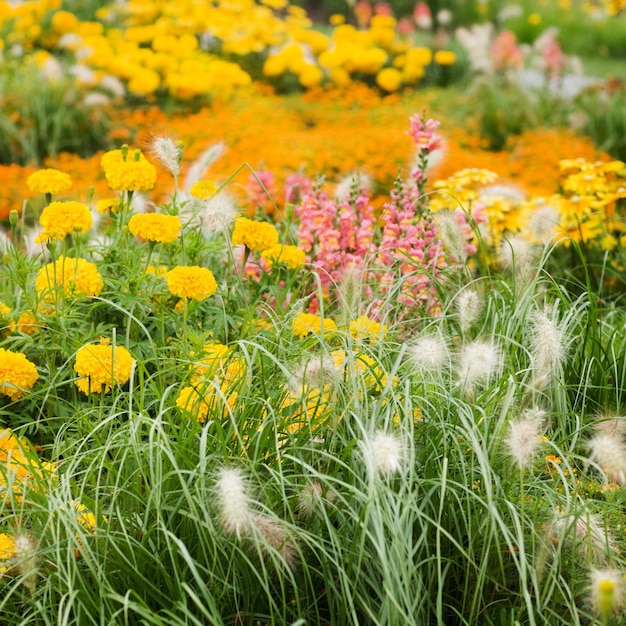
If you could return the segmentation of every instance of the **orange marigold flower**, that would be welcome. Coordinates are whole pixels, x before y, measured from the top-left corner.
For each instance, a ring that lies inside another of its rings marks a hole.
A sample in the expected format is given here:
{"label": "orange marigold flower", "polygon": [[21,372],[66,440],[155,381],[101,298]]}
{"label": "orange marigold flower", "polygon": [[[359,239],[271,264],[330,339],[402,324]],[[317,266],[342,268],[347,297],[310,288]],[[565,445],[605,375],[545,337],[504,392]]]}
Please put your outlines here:
{"label": "orange marigold flower", "polygon": [[91,228],[93,221],[92,215],[89,209],[85,204],[75,201],[57,201],[49,204],[43,211],[40,217],[39,222],[44,229],[36,239],[36,243],[46,243],[52,240],[63,239],[67,236],[75,232],[84,232]]}
{"label": "orange marigold flower", "polygon": [[178,238],[181,228],[181,222],[180,217],[154,213],[135,214],[130,220],[128,226],[131,233],[138,238],[149,241],[164,243],[173,242]]}
{"label": "orange marigold flower", "polygon": [[280,263],[285,265],[291,269],[296,269],[302,266],[306,261],[306,254],[296,246],[292,245],[287,245],[277,244],[264,250],[261,254],[261,256],[267,263],[271,267],[273,263]]}
{"label": "orange marigold flower", "polygon": [[76,361],[73,368],[80,377],[75,383],[79,390],[87,395],[91,393],[108,392],[114,384],[124,384],[130,377],[135,360],[127,349],[118,345],[111,345],[108,340],[101,339],[99,344],[88,344],[79,349],[76,354]]}
{"label": "orange marigold flower", "polygon": [[170,293],[182,298],[190,298],[201,301],[209,297],[215,293],[217,289],[217,285],[213,273],[208,269],[196,266],[179,266],[168,272],[165,277]]}
{"label": "orange marigold flower", "polygon": [[292,329],[295,336],[299,337],[303,337],[313,333],[319,334],[323,329],[325,333],[331,332],[337,329],[336,323],[331,318],[323,318],[315,314],[303,313],[298,313],[292,323]]}
{"label": "orange marigold flower", "polygon": [[32,192],[39,193],[57,195],[67,191],[71,188],[72,184],[69,174],[51,168],[47,168],[35,172],[28,177],[27,181],[27,185]]}
{"label": "orange marigold flower", "polygon": [[231,244],[236,245],[242,244],[251,250],[262,251],[272,247],[278,243],[278,233],[275,227],[271,223],[252,220],[244,217],[239,217],[236,221]]}
{"label": "orange marigold flower", "polygon": [[0,348],[0,393],[5,395],[14,400],[20,399],[26,392],[30,391],[39,376],[36,368],[34,364],[28,360],[24,354]]}
{"label": "orange marigold flower", "polygon": [[36,278],[35,285],[40,298],[47,300],[55,300],[55,287],[60,288],[65,295],[84,296],[98,296],[104,285],[102,278],[97,268],[93,263],[81,258],[72,258],[60,256],[56,262],[50,263],[41,268]]}

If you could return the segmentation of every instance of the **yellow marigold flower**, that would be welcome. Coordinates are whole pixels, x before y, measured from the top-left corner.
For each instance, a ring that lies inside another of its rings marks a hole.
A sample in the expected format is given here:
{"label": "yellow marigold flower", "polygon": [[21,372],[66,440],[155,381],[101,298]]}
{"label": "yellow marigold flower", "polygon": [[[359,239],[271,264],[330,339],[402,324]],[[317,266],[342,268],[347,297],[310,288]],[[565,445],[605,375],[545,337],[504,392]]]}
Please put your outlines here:
{"label": "yellow marigold flower", "polygon": [[[88,531],[95,534],[98,527],[97,519],[93,512],[89,510],[85,504],[77,500],[73,500],[68,503],[71,508],[76,514],[76,519],[80,525]],[[108,519],[104,516],[101,516],[102,522],[107,523]]]}
{"label": "yellow marigold flower", "polygon": [[7,571],[13,567],[12,561],[14,560],[16,555],[15,538],[11,535],[4,533],[0,533],[0,575]]}
{"label": "yellow marigold flower", "polygon": [[44,229],[40,234],[35,241],[38,243],[46,243],[52,240],[60,239],[61,240],[75,232],[85,232],[92,226],[93,222],[92,214],[89,209],[85,204],[75,201],[57,201],[49,204],[43,211],[40,217],[39,222]]}
{"label": "yellow marigold flower", "polygon": [[345,23],[345,16],[341,14],[331,14],[329,18],[329,23],[334,26],[336,26]]}
{"label": "yellow marigold flower", "polygon": [[126,162],[127,160],[145,162],[146,160],[145,155],[138,149],[132,149],[128,146],[124,144],[123,148],[109,151],[104,153],[101,158],[100,163],[103,170],[105,171],[115,164],[122,162]]}
{"label": "yellow marigold flower", "polygon": [[103,214],[115,213],[118,212],[122,204],[119,198],[105,198],[107,199],[102,199],[97,202],[96,209],[98,213]]}
{"label": "yellow marigold flower", "polygon": [[119,345],[111,345],[108,340],[101,339],[99,344],[88,344],[82,347],[77,351],[74,369],[80,378],[74,382],[79,390],[87,395],[91,393],[108,392],[114,384],[123,384],[128,381],[135,360],[127,349]]}
{"label": "yellow marigold flower", "polygon": [[60,256],[56,262],[50,263],[41,268],[36,278],[35,285],[40,298],[47,300],[54,300],[56,288],[60,288],[65,295],[84,296],[98,296],[104,285],[102,278],[97,268],[93,263],[81,258],[72,258]]}
{"label": "yellow marigold flower", "polygon": [[398,69],[389,67],[379,71],[376,77],[376,84],[382,89],[387,92],[395,92],[401,87],[403,80],[403,75]]}
{"label": "yellow marigold flower", "polygon": [[151,190],[156,183],[157,176],[155,167],[145,159],[144,155],[138,150],[131,152],[127,148],[106,153],[101,157],[101,162],[108,184],[111,189],[122,191],[144,191]]}
{"label": "yellow marigold flower", "polygon": [[71,32],[77,27],[79,21],[74,13],[64,10],[58,10],[53,15],[51,21],[51,25],[54,32],[61,35]]}
{"label": "yellow marigold flower", "polygon": [[13,400],[17,400],[24,396],[24,393],[30,391],[37,380],[39,376],[36,368],[34,364],[28,360],[24,354],[0,348],[0,393],[5,395]]}
{"label": "yellow marigold flower", "polygon": [[206,423],[209,412],[213,415],[223,418],[227,416],[230,410],[233,410],[237,401],[237,392],[222,388],[222,386],[207,381],[195,385],[182,388],[176,402],[179,409],[192,416],[200,423]]}
{"label": "yellow marigold flower", "polygon": [[271,224],[267,222],[256,221],[242,217],[236,219],[232,240],[232,245],[238,245],[242,244],[251,250],[262,251],[272,247],[278,243],[278,233],[275,227]]}
{"label": "yellow marigold flower", "polygon": [[[362,379],[368,391],[375,392],[380,392],[386,385],[388,381],[388,376],[384,369],[370,356],[366,354],[357,354],[355,359],[351,363],[352,367],[348,368],[348,362],[346,354],[343,350],[336,350],[331,353],[331,357],[338,372],[343,372]],[[394,376],[393,383],[397,382]]]}
{"label": "yellow marigold flower", "polygon": [[154,242],[167,243],[175,241],[179,236],[181,228],[181,222],[180,217],[154,213],[135,214],[130,220],[128,226],[131,234],[141,239]]}
{"label": "yellow marigold flower", "polygon": [[217,289],[217,285],[213,273],[208,269],[196,266],[181,266],[175,268],[168,272],[165,276],[169,291],[174,295],[183,298],[190,298],[201,301],[209,297],[215,293]]}
{"label": "yellow marigold flower", "polygon": [[146,273],[155,277],[160,278],[164,277],[168,270],[167,266],[151,266],[146,267]]}
{"label": "yellow marigold flower", "polygon": [[289,269],[296,269],[302,266],[306,261],[306,257],[304,251],[293,245],[287,245],[278,244],[266,249],[261,253],[261,257],[265,260],[270,267],[275,263],[285,264]]}
{"label": "yellow marigold flower", "polygon": [[215,182],[207,180],[199,180],[190,187],[189,193],[194,197],[200,200],[208,200],[218,191],[218,186]]}
{"label": "yellow marigold flower", "polygon": [[10,429],[0,430],[0,495],[3,500],[7,498],[9,485],[15,497],[20,499],[23,491],[26,487],[33,487],[32,483],[35,482],[34,488],[38,487],[37,480],[53,475],[55,469],[53,465],[39,459],[34,449],[26,439],[18,439]]}
{"label": "yellow marigold flower", "polygon": [[368,316],[364,315],[349,323],[349,331],[351,335],[357,339],[367,339],[371,342],[377,339],[385,337],[387,330],[386,326],[372,320]]}
{"label": "yellow marigold flower", "polygon": [[144,96],[154,93],[159,87],[161,83],[161,78],[158,72],[148,68],[143,68],[138,72],[132,76],[128,83],[128,90],[132,93],[139,95]]}
{"label": "yellow marigold flower", "polygon": [[40,326],[36,322],[38,321],[31,311],[25,311],[19,316],[17,323],[17,330],[23,333],[28,335],[32,335],[39,330]]}
{"label": "yellow marigold flower", "polygon": [[304,385],[297,392],[289,389],[279,408],[279,414],[284,421],[278,427],[290,434],[294,434],[306,427],[312,432],[327,423],[332,415],[336,402],[331,385],[326,385],[322,388]]}
{"label": "yellow marigold flower", "polygon": [[11,315],[11,309],[4,303],[0,301],[0,334],[4,334],[8,335],[15,331],[16,326],[14,321]]}
{"label": "yellow marigold flower", "polygon": [[37,171],[30,175],[27,180],[27,185],[32,192],[39,193],[57,195],[67,191],[71,188],[72,183],[69,175],[55,169],[50,168]]}
{"label": "yellow marigold flower", "polygon": [[328,318],[322,319],[319,315],[304,313],[298,313],[292,323],[292,328],[293,332],[296,337],[303,337],[313,333],[320,334],[323,328],[324,333],[335,331],[337,328],[336,324],[332,319]]}
{"label": "yellow marigold flower", "polygon": [[445,66],[451,65],[455,63],[457,58],[455,53],[451,51],[441,50],[437,50],[434,55],[434,62],[440,65]]}
{"label": "yellow marigold flower", "polygon": [[538,13],[532,13],[528,15],[528,23],[531,25],[536,25],[540,24],[542,20],[542,16]]}

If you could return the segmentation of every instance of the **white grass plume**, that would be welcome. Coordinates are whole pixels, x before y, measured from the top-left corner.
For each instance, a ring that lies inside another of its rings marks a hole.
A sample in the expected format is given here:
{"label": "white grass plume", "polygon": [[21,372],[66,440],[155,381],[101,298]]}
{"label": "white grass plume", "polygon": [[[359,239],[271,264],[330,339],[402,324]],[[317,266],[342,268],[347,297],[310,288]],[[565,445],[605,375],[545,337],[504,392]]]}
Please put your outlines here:
{"label": "white grass plume", "polygon": [[361,443],[361,446],[365,463],[370,473],[388,475],[399,473],[403,471],[405,458],[406,454],[404,445],[398,436],[386,433],[382,429],[372,434],[367,435]]}
{"label": "white grass plume", "polygon": [[531,466],[533,462],[537,451],[542,443],[542,436],[545,429],[544,412],[539,410],[524,412],[520,418],[509,423],[507,435],[504,441],[507,447],[508,455],[513,459],[520,469],[525,469]]}
{"label": "white grass plume", "polygon": [[192,186],[201,179],[207,170],[225,151],[225,145],[222,141],[217,143],[213,144],[194,161],[190,166],[186,175],[183,190],[188,193]]}
{"label": "white grass plume", "polygon": [[222,468],[219,472],[219,477],[216,484],[217,497],[220,510],[220,521],[227,534],[234,535],[239,539],[250,533],[254,518],[246,483],[241,471],[235,468]]}

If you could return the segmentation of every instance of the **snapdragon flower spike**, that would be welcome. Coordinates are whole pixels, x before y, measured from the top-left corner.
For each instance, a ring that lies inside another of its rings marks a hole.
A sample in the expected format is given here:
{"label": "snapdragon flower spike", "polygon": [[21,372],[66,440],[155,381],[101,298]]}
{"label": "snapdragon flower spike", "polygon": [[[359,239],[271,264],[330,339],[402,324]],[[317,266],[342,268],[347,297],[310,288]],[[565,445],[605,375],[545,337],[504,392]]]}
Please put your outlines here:
{"label": "snapdragon flower spike", "polygon": [[436,132],[441,122],[429,118],[425,122],[420,114],[414,114],[409,118],[410,124],[410,130],[408,131],[420,153],[427,155],[431,153],[435,150],[441,147],[442,139]]}

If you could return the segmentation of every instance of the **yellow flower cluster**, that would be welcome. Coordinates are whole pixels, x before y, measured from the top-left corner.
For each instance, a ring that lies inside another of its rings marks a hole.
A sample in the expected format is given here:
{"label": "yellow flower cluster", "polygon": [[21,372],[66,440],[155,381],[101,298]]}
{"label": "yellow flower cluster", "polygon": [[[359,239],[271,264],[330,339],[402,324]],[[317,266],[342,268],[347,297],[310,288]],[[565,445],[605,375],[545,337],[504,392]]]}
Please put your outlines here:
{"label": "yellow flower cluster", "polygon": [[181,228],[181,222],[180,217],[154,213],[135,214],[129,221],[128,226],[131,234],[141,239],[154,242],[167,243],[175,241],[179,236]]}
{"label": "yellow flower cluster", "polygon": [[[2,500],[6,500],[9,493],[8,489],[9,485],[14,497],[20,498],[25,488],[30,487],[39,480],[51,475],[54,471],[54,466],[47,462],[42,462],[37,456],[36,452],[30,443],[24,438],[18,439],[10,429],[1,429],[0,434],[0,495]],[[0,540],[0,561],[2,558],[2,544]]]}
{"label": "yellow flower cluster", "polygon": [[264,259],[269,267],[276,263],[285,265],[288,269],[297,269],[303,266],[306,261],[306,254],[296,246],[292,245],[287,245],[277,244],[264,250],[261,254],[261,258]]}
{"label": "yellow flower cluster", "polygon": [[39,221],[44,230],[37,236],[36,243],[47,243],[53,240],[61,240],[75,232],[84,232],[91,228],[93,221],[91,212],[85,204],[75,201],[57,201],[51,203],[45,207],[41,214]]}
{"label": "yellow flower cluster", "polygon": [[217,291],[217,284],[213,274],[210,270],[197,266],[180,266],[171,270],[165,274],[165,279],[170,293],[184,299],[188,298],[202,301],[211,296]]}
{"label": "yellow flower cluster", "polygon": [[350,321],[349,326],[350,335],[357,339],[364,340],[366,339],[370,342],[384,338],[387,332],[387,328],[386,326],[372,320],[364,314],[355,320]]}
{"label": "yellow flower cluster", "polygon": [[312,333],[319,334],[323,331],[326,334],[337,330],[337,324],[330,318],[323,318],[318,315],[299,312],[292,322],[292,328],[293,334],[297,337],[304,337]]}
{"label": "yellow flower cluster", "polygon": [[603,249],[610,251],[620,245],[626,245],[626,220],[615,210],[617,202],[626,197],[626,165],[623,161],[597,162],[589,162],[583,159],[568,159],[560,162],[562,175],[561,186],[562,192],[547,199],[547,203],[557,209],[560,215],[560,222],[555,234],[556,240],[567,244],[571,240],[589,242],[595,239]]}
{"label": "yellow flower cluster", "polygon": [[233,410],[237,401],[239,389],[246,376],[247,366],[245,359],[239,356],[233,356],[229,347],[217,342],[205,344],[202,358],[194,363],[191,384],[182,388],[176,402],[177,406],[186,413],[193,416],[201,423],[206,423],[209,414],[222,419],[228,415],[229,410]]}
{"label": "yellow flower cluster", "polygon": [[27,185],[30,190],[37,193],[56,195],[61,194],[71,189],[72,183],[69,175],[54,169],[49,168],[47,169],[39,170],[30,175],[27,180]]}
{"label": "yellow flower cluster", "polygon": [[425,75],[426,67],[434,62],[440,65],[450,65],[456,61],[454,53],[442,50],[434,54],[430,48],[412,46],[408,40],[399,37],[396,30],[396,19],[390,16],[377,15],[372,18],[369,29],[361,30],[350,24],[338,24],[330,36],[304,29],[292,32],[290,40],[266,59],[263,69],[264,75],[271,79],[287,73],[295,74],[303,87],[308,88],[316,86],[325,81],[344,86],[356,79],[365,80],[377,85],[386,93],[397,92],[401,87],[415,85]]}
{"label": "yellow flower cluster", "polygon": [[49,263],[40,269],[35,281],[36,289],[41,299],[51,301],[56,299],[57,290],[61,291],[65,296],[86,297],[99,295],[104,285],[102,278],[96,266],[85,259],[60,256],[55,262]]}
{"label": "yellow flower cluster", "polygon": [[268,222],[257,221],[242,217],[238,217],[236,221],[232,237],[232,245],[244,245],[251,250],[262,251],[275,246],[278,242],[278,233],[275,227]]}
{"label": "yellow flower cluster", "polygon": [[101,339],[99,344],[88,344],[77,350],[74,368],[79,377],[75,382],[79,390],[86,394],[103,392],[108,393],[114,384],[123,384],[129,380],[135,360],[127,349],[118,345],[111,345],[108,340]]}
{"label": "yellow flower cluster", "polygon": [[111,189],[121,191],[147,191],[153,189],[156,183],[157,177],[156,170],[154,166],[144,158],[140,158],[138,150],[134,156],[129,154],[126,160],[107,159],[105,154],[101,161],[108,184]]}
{"label": "yellow flower cluster", "polygon": [[24,354],[1,348],[0,349],[0,394],[6,395],[13,400],[17,400],[23,397],[25,393],[30,391],[37,380],[39,376],[36,368],[34,364],[28,360]]}
{"label": "yellow flower cluster", "polygon": [[336,406],[337,396],[333,392],[332,385],[328,384],[321,388],[314,386],[304,385],[297,391],[287,389],[286,394],[279,406],[278,411],[280,418],[277,430],[291,434],[295,434],[305,428],[310,432],[314,432],[321,427],[328,424]]}

